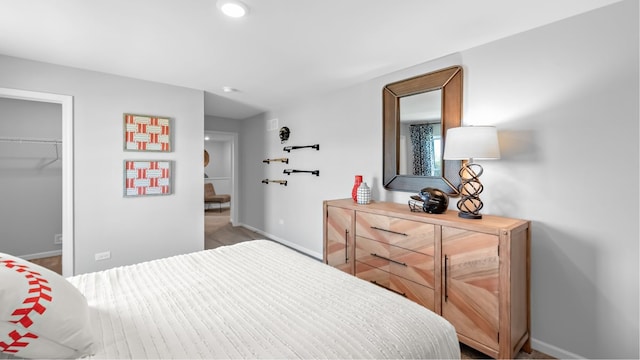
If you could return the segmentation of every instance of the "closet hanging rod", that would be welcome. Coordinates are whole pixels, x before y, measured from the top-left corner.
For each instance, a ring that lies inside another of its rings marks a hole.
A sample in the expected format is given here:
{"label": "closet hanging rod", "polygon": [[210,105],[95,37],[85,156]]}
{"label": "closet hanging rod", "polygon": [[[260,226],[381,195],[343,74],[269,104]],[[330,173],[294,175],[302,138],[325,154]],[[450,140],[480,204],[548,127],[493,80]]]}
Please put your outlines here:
{"label": "closet hanging rod", "polygon": [[4,137],[0,137],[0,142],[22,143],[43,144],[62,144],[62,140],[52,139],[47,139],[25,138],[16,138]]}

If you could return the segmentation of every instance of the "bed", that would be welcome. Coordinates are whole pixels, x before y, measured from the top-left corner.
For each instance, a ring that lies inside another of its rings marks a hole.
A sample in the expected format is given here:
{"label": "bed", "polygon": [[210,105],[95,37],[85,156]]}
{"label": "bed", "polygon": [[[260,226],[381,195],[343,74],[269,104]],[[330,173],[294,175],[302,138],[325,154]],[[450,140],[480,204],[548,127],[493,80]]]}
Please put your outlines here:
{"label": "bed", "polygon": [[440,316],[398,295],[356,278],[279,244],[268,240],[255,240],[229,246],[71,277],[66,279],[86,299],[87,313],[82,316],[89,325],[92,345],[84,346],[86,342],[67,346],[77,348],[72,356],[98,359],[149,358],[385,358],[460,358],[460,350],[454,327]]}

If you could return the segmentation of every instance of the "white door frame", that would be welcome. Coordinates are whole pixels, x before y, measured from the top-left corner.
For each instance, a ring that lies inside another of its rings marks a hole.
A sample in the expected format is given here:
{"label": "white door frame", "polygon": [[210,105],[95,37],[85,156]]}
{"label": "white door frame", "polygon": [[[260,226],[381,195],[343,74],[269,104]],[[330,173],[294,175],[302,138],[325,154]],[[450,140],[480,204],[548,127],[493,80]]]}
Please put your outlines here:
{"label": "white door frame", "polygon": [[6,88],[0,88],[0,97],[14,99],[43,102],[61,104],[62,110],[62,211],[62,233],[63,237],[62,250],[62,275],[66,277],[74,275],[74,242],[73,181],[73,97],[68,95],[55,94]]}
{"label": "white door frame", "polygon": [[232,225],[238,221],[238,204],[239,204],[237,196],[238,182],[238,133],[229,132],[211,131],[205,130],[205,135],[210,135],[216,140],[227,141],[231,142],[231,154],[232,178],[230,210],[230,220]]}

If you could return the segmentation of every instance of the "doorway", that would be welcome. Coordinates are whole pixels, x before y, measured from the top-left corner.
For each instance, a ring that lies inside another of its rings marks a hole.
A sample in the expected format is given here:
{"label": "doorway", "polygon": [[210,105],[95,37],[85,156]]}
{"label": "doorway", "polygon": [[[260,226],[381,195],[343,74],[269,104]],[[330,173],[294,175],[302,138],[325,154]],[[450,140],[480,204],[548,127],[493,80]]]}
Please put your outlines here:
{"label": "doorway", "polygon": [[204,166],[204,184],[212,184],[217,194],[230,194],[230,200],[229,204],[204,204],[204,249],[210,249],[224,245],[230,245],[234,231],[234,224],[237,220],[238,212],[237,206],[238,202],[237,195],[238,182],[237,169],[237,133],[231,133],[211,131],[204,131],[204,142],[205,157]]}
{"label": "doorway", "polygon": [[61,105],[62,141],[60,148],[59,156],[62,161],[62,269],[62,275],[66,277],[74,275],[74,255],[73,251],[74,235],[73,231],[74,227],[73,208],[73,98],[72,96],[5,88],[0,88],[0,97],[3,98],[60,104]]}
{"label": "doorway", "polygon": [[[237,150],[238,134],[234,133],[211,131],[205,131],[204,136],[204,148],[208,155],[209,160],[204,168],[204,183],[213,183],[216,193],[221,194],[227,194],[231,195],[231,200],[228,205],[230,221],[232,225],[236,223],[238,219],[238,200],[237,196],[238,180],[237,171],[238,167],[237,162]],[[227,204],[220,204],[224,207]]]}

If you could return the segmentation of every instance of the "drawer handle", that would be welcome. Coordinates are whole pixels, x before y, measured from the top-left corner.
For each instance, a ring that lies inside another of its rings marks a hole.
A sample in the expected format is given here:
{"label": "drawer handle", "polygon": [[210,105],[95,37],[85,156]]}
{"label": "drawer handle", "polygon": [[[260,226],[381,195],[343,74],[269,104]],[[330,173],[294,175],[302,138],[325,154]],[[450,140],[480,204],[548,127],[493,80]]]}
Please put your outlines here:
{"label": "drawer handle", "polygon": [[371,253],[369,254],[375,257],[389,261],[406,267],[409,266],[405,263],[401,262],[382,256],[375,253]]}
{"label": "drawer handle", "polygon": [[381,284],[377,283],[378,282],[374,280],[370,280],[370,282],[389,291],[393,292],[400,295],[404,297],[407,297],[405,293],[402,293],[398,291],[392,289]]}
{"label": "drawer handle", "polygon": [[448,269],[449,263],[448,265],[449,259],[448,257],[445,253],[444,260],[444,298],[446,303],[448,300],[448,279],[447,281],[448,275]]}
{"label": "drawer handle", "polygon": [[373,226],[371,226],[371,228],[377,230],[391,233],[404,236],[409,236],[405,233],[398,232],[391,230],[385,229]]}
{"label": "drawer handle", "polygon": [[349,261],[348,254],[348,243],[349,233],[348,229],[345,229],[345,263],[346,265]]}

